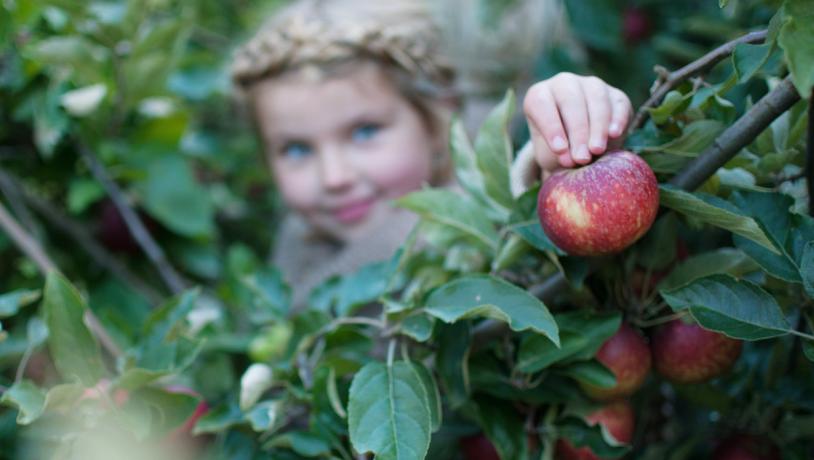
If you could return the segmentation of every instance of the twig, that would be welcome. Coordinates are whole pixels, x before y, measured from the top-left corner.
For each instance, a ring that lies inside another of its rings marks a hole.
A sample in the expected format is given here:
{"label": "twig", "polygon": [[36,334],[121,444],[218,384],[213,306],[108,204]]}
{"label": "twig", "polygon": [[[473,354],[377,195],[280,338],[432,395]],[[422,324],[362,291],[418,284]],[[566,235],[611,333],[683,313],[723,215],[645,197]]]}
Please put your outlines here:
{"label": "twig", "polygon": [[0,166],[0,189],[5,196],[12,210],[19,220],[23,228],[24,228],[38,240],[42,239],[39,229],[27,207],[23,203],[18,189],[10,182],[5,174],[2,174],[2,169]]}
{"label": "twig", "polygon": [[807,180],[807,186],[809,202],[808,201],[809,215],[814,215],[814,86],[812,88],[808,104],[809,105],[808,116],[806,156],[805,173]]}
{"label": "twig", "polygon": [[[759,101],[745,114],[720,135],[709,148],[703,152],[669,182],[674,185],[685,190],[693,190],[703,183],[742,148],[749,143],[773,121],[797,102],[800,97],[788,76],[778,86]],[[493,320],[488,320],[481,323],[473,332],[473,347],[482,347],[492,339],[505,333],[507,328],[504,323]],[[557,272],[538,286],[529,291],[544,301],[552,298],[568,286],[567,280],[561,272]],[[597,268],[595,263],[587,271],[591,273]]]}
{"label": "twig", "polygon": [[4,205],[0,202],[0,225],[12,239],[21,251],[33,261],[44,275],[57,270],[56,266],[45,253],[40,246],[19,224],[8,212]]}
{"label": "twig", "polygon": [[667,93],[675,88],[684,81],[708,70],[733,53],[737,45],[747,43],[762,43],[767,35],[767,29],[748,33],[738,38],[720,46],[693,62],[675,71],[664,74],[660,73],[660,83],[653,92],[649,99],[639,108],[628,131],[631,132],[641,127],[649,114],[647,109],[656,106],[664,97]]}
{"label": "twig", "polygon": [[163,280],[173,294],[177,294],[185,289],[185,283],[166,257],[165,253],[152,237],[140,218],[130,205],[123,192],[110,176],[91,150],[79,142],[78,148],[89,167],[93,175],[106,191],[124,220],[130,232],[141,248],[158,271]]}
{"label": "twig", "polygon": [[754,105],[751,109],[715,139],[714,143],[692,161],[679,173],[671,179],[670,184],[686,190],[694,190],[749,143],[778,117],[794,105],[800,98],[789,76],[775,88]]}
{"label": "twig", "polygon": [[151,286],[129,270],[125,265],[120,262],[101,245],[91,237],[85,226],[66,215],[49,202],[27,191],[17,178],[0,168],[0,183],[6,182],[10,188],[15,189],[19,196],[36,212],[52,225],[74,240],[86,253],[100,265],[144,297],[152,304],[158,304],[163,296]]}
{"label": "twig", "polygon": [[[7,211],[4,205],[0,202],[0,225],[9,235],[15,243],[29,258],[33,260],[44,277],[52,272],[59,272],[57,267],[44,251],[37,241],[24,231],[16,221]],[[91,331],[100,341],[105,348],[115,357],[121,356],[121,350],[106,331],[90,309],[86,309],[84,317],[84,321]]]}

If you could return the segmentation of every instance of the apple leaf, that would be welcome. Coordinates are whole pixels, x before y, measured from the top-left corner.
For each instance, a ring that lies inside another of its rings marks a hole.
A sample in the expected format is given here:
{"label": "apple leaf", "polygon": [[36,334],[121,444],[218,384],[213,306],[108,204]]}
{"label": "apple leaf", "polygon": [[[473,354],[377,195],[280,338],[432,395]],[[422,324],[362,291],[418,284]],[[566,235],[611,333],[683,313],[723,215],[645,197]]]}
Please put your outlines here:
{"label": "apple leaf", "polygon": [[559,255],[565,255],[565,253],[554,245],[545,233],[541,227],[537,213],[537,201],[539,190],[539,186],[535,186],[523,193],[517,200],[510,216],[508,229],[519,235],[529,244],[539,250],[545,252],[553,252]]}
{"label": "apple leaf", "polygon": [[508,212],[504,206],[498,203],[487,194],[484,175],[478,167],[475,150],[469,139],[462,121],[457,118],[452,122],[450,133],[450,146],[451,154],[455,164],[455,174],[461,187],[465,190],[490,213],[494,213],[494,218],[500,221],[504,220]]}
{"label": "apple leaf", "polygon": [[814,241],[810,241],[805,244],[801,257],[800,266],[800,273],[805,291],[810,298],[814,298]]}
{"label": "apple leaf", "polygon": [[515,95],[510,89],[501,102],[490,112],[478,133],[475,142],[477,164],[483,175],[486,193],[495,201],[507,209],[511,207],[514,201],[511,192],[509,182],[509,167],[511,163],[513,154],[511,140],[508,129],[509,121],[514,114],[515,104]]}
{"label": "apple leaf", "polygon": [[557,422],[557,432],[571,443],[574,447],[588,447],[597,456],[601,458],[620,458],[631,449],[627,446],[623,445],[610,445],[610,437],[605,428],[600,425],[595,425],[591,426],[578,418],[569,416]]}
{"label": "apple leaf", "polygon": [[430,370],[420,363],[413,362],[414,369],[422,382],[428,399],[428,405],[431,417],[431,426],[432,432],[437,432],[441,425],[443,410],[441,396],[435,380]]}
{"label": "apple leaf", "polygon": [[460,322],[449,325],[440,324],[437,335],[436,369],[446,397],[451,407],[457,408],[468,401],[470,392],[469,371],[469,358],[471,343],[471,329],[468,322]]}
{"label": "apple leaf", "polygon": [[311,458],[319,457],[323,458],[327,457],[330,458],[331,448],[329,440],[319,434],[311,432],[299,430],[286,432],[271,439],[266,446],[271,447],[276,447],[287,448],[304,457]]}
{"label": "apple leaf", "polygon": [[265,321],[283,318],[288,314],[291,301],[291,289],[285,281],[281,271],[275,267],[265,267],[246,277],[242,281],[254,295],[254,306],[256,310],[253,320],[265,322]]}
{"label": "apple leaf", "polygon": [[371,362],[366,365],[354,376],[350,389],[348,409],[348,423],[350,439],[355,450],[361,453],[373,453],[378,460],[424,460],[430,442],[432,423],[432,414],[424,383],[412,363],[402,361],[389,365],[379,362]]}
{"label": "apple leaf", "polygon": [[60,374],[67,380],[78,379],[87,386],[94,386],[105,374],[105,368],[97,341],[85,326],[84,317],[87,307],[77,290],[61,275],[55,272],[50,272],[46,281],[43,305],[44,319],[50,333],[48,342],[53,361]]}
{"label": "apple leaf", "polygon": [[687,125],[684,129],[681,136],[675,139],[661,145],[653,147],[645,147],[644,151],[651,152],[666,153],[682,157],[693,158],[710,145],[719,134],[724,130],[725,126],[720,121],[714,120],[698,120]]}
{"label": "apple leaf", "polygon": [[409,336],[419,342],[425,342],[431,338],[436,319],[425,314],[417,314],[405,318],[402,324],[401,332]]}
{"label": "apple leaf", "polygon": [[23,425],[27,425],[38,419],[44,411],[46,403],[46,393],[30,381],[22,381],[13,385],[5,391],[0,399],[0,403],[16,408],[19,411],[17,417],[17,423]]}
{"label": "apple leaf", "polygon": [[555,363],[568,359],[588,359],[592,358],[604,342],[618,330],[621,322],[620,314],[600,315],[582,310],[554,315],[560,330],[561,345],[558,349],[552,342],[537,334],[528,334],[520,344],[517,362],[517,369],[523,372],[532,373],[546,368]]}
{"label": "apple leaf", "polygon": [[671,186],[660,185],[660,201],[661,205],[706,223],[726,230],[754,241],[774,253],[779,254],[778,250],[753,218],[740,214],[736,207],[716,197],[682,191]]}
{"label": "apple leaf", "polygon": [[791,328],[776,300],[759,286],[746,280],[739,280],[727,275],[713,275],[696,280],[676,289],[661,292],[663,299],[676,311],[688,310],[702,327],[723,333],[731,337],[744,340],[759,340],[787,334]]}
{"label": "apple leaf", "polygon": [[580,382],[602,388],[610,388],[616,385],[617,381],[614,373],[605,366],[596,360],[574,363],[559,370],[563,374],[571,377]]}
{"label": "apple leaf", "polygon": [[32,303],[38,299],[40,295],[40,290],[24,290],[22,289],[0,295],[0,318],[10,317],[16,315],[20,309]]}
{"label": "apple leaf", "polygon": [[691,256],[677,265],[658,285],[658,290],[667,290],[682,286],[700,278],[715,274],[727,274],[738,276],[757,270],[759,266],[742,251],[734,248],[718,248],[717,250]]}
{"label": "apple leaf", "polygon": [[498,247],[499,236],[490,220],[485,217],[481,209],[477,204],[466,197],[449,190],[433,189],[426,189],[411,193],[397,200],[396,203],[400,206],[415,212],[425,219],[436,222],[453,228],[464,235],[471,237],[493,251]]}
{"label": "apple leaf", "polygon": [[786,0],[783,4],[783,24],[780,30],[778,41],[779,46],[784,50],[789,69],[794,83],[798,91],[803,98],[809,98],[814,86],[814,30],[811,26],[814,22],[814,12],[810,0]]}
{"label": "apple leaf", "polygon": [[768,60],[774,45],[768,43],[764,44],[751,44],[743,43],[737,45],[732,55],[733,66],[739,83],[743,83],[752,78]]}
{"label": "apple leaf", "polygon": [[526,435],[522,419],[515,408],[501,400],[487,397],[482,397],[477,400],[477,406],[471,406],[476,410],[478,424],[497,451],[501,459],[518,460],[528,458]]}
{"label": "apple leaf", "polygon": [[[193,429],[193,435],[213,433],[217,433],[244,422],[244,415],[235,402],[217,406],[208,412],[202,417],[198,421]],[[258,410],[263,403],[256,405],[254,410]]]}
{"label": "apple leaf", "polygon": [[398,252],[397,255],[386,261],[370,263],[362,267],[354,273],[342,278],[339,285],[337,301],[335,309],[338,315],[345,316],[352,313],[357,308],[370,303],[387,293],[391,285],[391,279],[396,272],[399,262]]}
{"label": "apple leaf", "polygon": [[537,298],[526,291],[499,278],[486,275],[469,275],[454,280],[433,291],[428,297],[425,307],[428,313],[446,322],[451,323],[467,318],[486,317],[506,322],[513,331],[532,330],[544,335],[556,345],[560,346],[558,327],[547,307]]}
{"label": "apple leaf", "polygon": [[186,317],[193,308],[198,296],[198,289],[192,289],[170,299],[161,306],[152,312],[145,323],[143,346],[156,346],[164,342],[170,341],[179,336],[178,329]]}

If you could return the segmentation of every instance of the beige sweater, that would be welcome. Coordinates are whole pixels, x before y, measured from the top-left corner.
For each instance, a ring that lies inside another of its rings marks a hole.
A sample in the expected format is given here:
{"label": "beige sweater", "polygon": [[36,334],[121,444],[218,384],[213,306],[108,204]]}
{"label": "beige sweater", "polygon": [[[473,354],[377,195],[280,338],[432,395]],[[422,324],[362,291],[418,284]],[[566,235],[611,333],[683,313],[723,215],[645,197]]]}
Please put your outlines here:
{"label": "beige sweater", "polygon": [[[389,259],[406,240],[409,233],[419,220],[417,215],[405,210],[397,210],[386,224],[378,227],[351,243],[341,244],[314,234],[303,219],[292,213],[285,219],[278,233],[272,256],[272,263],[282,270],[293,291],[293,305],[295,309],[305,308],[311,290],[333,275],[342,275],[354,272],[364,265]],[[541,176],[534,160],[530,145],[526,144],[519,152],[510,171],[512,193],[517,197]]]}

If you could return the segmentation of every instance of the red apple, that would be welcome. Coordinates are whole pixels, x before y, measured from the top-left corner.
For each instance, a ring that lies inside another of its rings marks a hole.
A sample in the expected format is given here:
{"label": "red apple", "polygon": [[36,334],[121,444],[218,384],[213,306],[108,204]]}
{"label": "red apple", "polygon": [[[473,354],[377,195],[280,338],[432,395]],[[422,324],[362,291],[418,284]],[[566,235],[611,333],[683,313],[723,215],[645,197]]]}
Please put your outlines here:
{"label": "red apple", "polygon": [[615,376],[617,381],[616,385],[610,388],[604,388],[587,384],[581,384],[586,393],[593,398],[599,400],[608,400],[626,397],[632,394],[642,386],[651,368],[651,352],[646,340],[633,328],[624,322],[617,332],[605,342],[596,354],[596,359],[611,370]]}
{"label": "red apple", "polygon": [[539,193],[537,211],[543,229],[548,237],[559,247],[571,255],[582,256],[596,256],[616,253],[628,247],[648,230],[656,217],[659,201],[658,183],[652,170],[642,158],[625,150],[605,154],[591,164],[577,168],[557,171],[544,181]]}
{"label": "red apple", "polygon": [[[626,401],[620,400],[604,406],[598,410],[588,415],[584,420],[591,426],[598,424],[604,426],[613,438],[620,443],[628,443],[632,441],[635,425],[635,414],[630,404]],[[559,439],[556,445],[556,459],[561,460],[599,460],[598,456],[587,447],[576,448],[568,441],[564,439]]]}
{"label": "red apple", "polygon": [[649,37],[652,31],[652,22],[647,12],[641,8],[633,7],[629,7],[623,12],[622,23],[622,29],[624,41],[629,44],[634,45],[644,40]]}
{"label": "red apple", "polygon": [[676,319],[660,327],[653,336],[652,349],[654,364],[659,373],[672,382],[685,384],[700,383],[710,380],[727,372],[741,354],[742,342],[719,333],[707,330],[694,323],[687,323],[680,319]]}
{"label": "red apple", "polygon": [[[131,233],[124,219],[111,199],[106,199],[101,203],[98,218],[96,232],[99,240],[109,250],[115,252],[135,255],[139,254],[141,250],[138,243]],[[138,214],[148,231],[153,234],[158,228],[158,223],[144,212],[139,211]]]}
{"label": "red apple", "polygon": [[501,460],[499,455],[493,444],[482,434],[478,434],[460,439],[459,443],[465,460]]}
{"label": "red apple", "polygon": [[777,446],[767,439],[761,437],[742,434],[737,434],[726,439],[716,447],[712,455],[712,460],[781,460],[781,453]]}

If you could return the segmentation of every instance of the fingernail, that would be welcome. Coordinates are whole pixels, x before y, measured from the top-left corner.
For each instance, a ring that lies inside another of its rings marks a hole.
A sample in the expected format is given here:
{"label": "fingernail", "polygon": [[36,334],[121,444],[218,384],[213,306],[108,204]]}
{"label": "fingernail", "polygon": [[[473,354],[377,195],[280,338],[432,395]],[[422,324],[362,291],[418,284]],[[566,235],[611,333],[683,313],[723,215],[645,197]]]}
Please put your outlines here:
{"label": "fingernail", "polygon": [[604,151],[606,147],[606,144],[600,138],[599,140],[595,140],[591,142],[591,146],[590,149],[595,153],[600,153]]}
{"label": "fingernail", "polygon": [[609,133],[614,136],[620,134],[620,128],[618,124],[616,123],[612,123],[609,127]]}
{"label": "fingernail", "polygon": [[552,144],[552,148],[556,151],[560,151],[566,148],[567,144],[565,140],[561,137],[557,136],[553,139]]}
{"label": "fingernail", "polygon": [[574,153],[575,158],[578,160],[589,160],[591,156],[590,152],[587,145],[582,145],[578,147]]}

